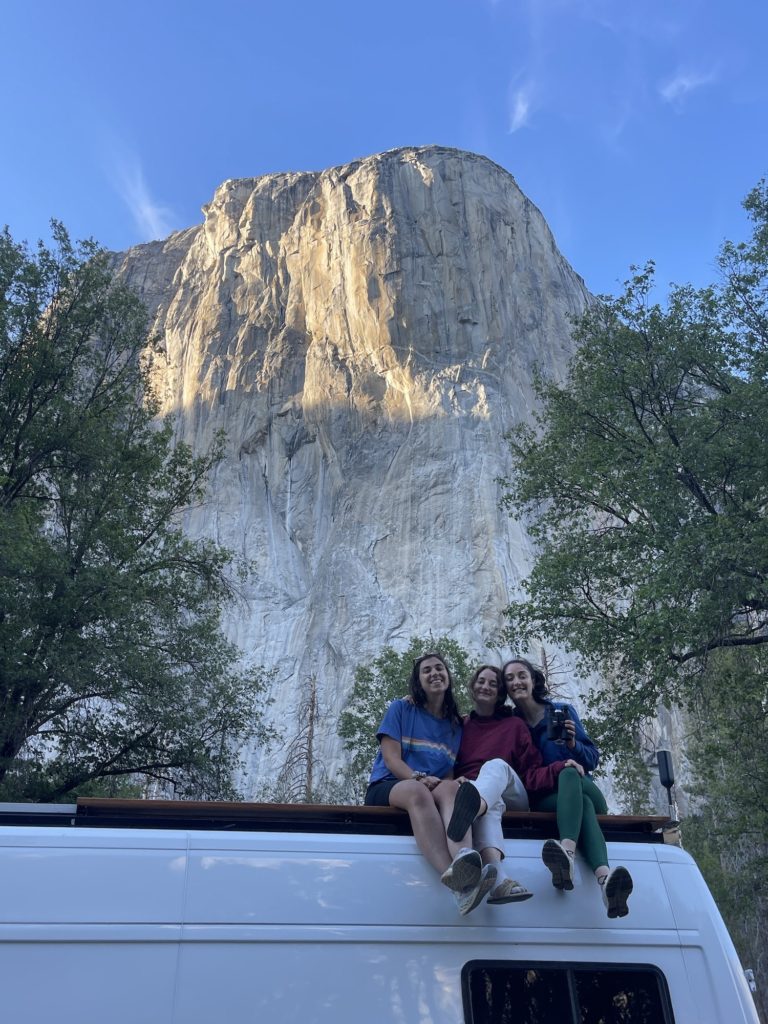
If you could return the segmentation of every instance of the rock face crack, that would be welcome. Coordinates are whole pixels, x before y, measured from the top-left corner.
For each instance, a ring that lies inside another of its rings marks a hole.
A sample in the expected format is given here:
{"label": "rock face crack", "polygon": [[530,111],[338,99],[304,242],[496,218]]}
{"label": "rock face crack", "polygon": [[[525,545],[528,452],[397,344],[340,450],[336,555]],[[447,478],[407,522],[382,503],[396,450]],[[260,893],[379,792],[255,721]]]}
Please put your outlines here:
{"label": "rock face crack", "polygon": [[[248,558],[255,571],[225,625],[249,658],[278,668],[273,715],[287,737],[297,728],[295,691],[313,674],[327,712],[316,728],[317,759],[333,774],[344,760],[334,726],[357,663],[414,634],[449,632],[480,655],[529,566],[530,544],[522,526],[499,510],[497,477],[508,472],[504,434],[530,413],[532,368],[562,375],[572,350],[568,318],[591,301],[583,283],[562,258],[540,213],[522,194],[510,174],[484,157],[440,147],[397,149],[319,173],[286,173],[223,183],[204,210],[204,224],[116,256],[123,277],[138,288],[151,310],[160,345],[147,356],[164,413],[175,417],[177,435],[202,451],[223,428],[229,443],[208,504],[189,513],[189,530],[196,536],[213,535]],[[250,796],[278,770],[255,749],[248,757],[243,787]]]}

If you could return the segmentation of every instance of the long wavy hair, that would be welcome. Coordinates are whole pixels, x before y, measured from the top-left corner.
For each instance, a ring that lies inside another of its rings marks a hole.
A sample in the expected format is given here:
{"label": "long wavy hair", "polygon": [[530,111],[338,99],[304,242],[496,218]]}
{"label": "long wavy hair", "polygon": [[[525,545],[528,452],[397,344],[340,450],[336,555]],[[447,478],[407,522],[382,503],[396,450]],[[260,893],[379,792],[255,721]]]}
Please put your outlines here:
{"label": "long wavy hair", "polygon": [[509,659],[503,666],[502,670],[502,679],[506,691],[506,682],[505,677],[507,668],[514,663],[519,663],[524,665],[528,670],[533,681],[532,694],[533,699],[541,704],[545,703],[549,694],[545,675],[541,669],[535,666],[526,658],[517,656]]}
{"label": "long wavy hair", "polygon": [[504,716],[512,713],[512,709],[506,704],[507,698],[507,692],[503,677],[502,672],[498,667],[489,664],[479,665],[469,680],[468,689],[471,698],[474,693],[474,687],[480,675],[484,671],[489,670],[494,673],[497,685],[497,696],[493,714]]}
{"label": "long wavy hair", "polygon": [[447,662],[441,653],[433,651],[426,653],[414,660],[409,682],[410,695],[418,707],[425,707],[427,703],[426,694],[420,682],[419,675],[420,667],[423,661],[429,658],[437,658],[442,664],[446,671],[449,685],[443,696],[442,717],[450,720],[455,724],[461,727],[462,721],[453,692],[453,677]]}

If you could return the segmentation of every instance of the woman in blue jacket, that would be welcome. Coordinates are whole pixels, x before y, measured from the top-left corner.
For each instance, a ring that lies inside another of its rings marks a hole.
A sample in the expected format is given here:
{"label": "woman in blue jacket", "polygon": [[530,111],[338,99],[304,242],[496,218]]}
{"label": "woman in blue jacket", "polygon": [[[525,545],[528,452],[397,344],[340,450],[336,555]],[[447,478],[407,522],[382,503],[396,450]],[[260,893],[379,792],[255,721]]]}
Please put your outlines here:
{"label": "woman in blue jacket", "polygon": [[[554,887],[564,891],[573,890],[573,864],[577,847],[595,874],[610,919],[628,915],[627,901],[633,887],[631,876],[625,867],[609,868],[606,843],[595,815],[608,813],[604,796],[591,778],[591,773],[599,763],[599,752],[587,734],[573,705],[549,701],[545,675],[526,659],[517,657],[503,665],[503,675],[508,694],[515,706],[515,713],[526,722],[546,765],[568,757],[577,764],[561,771],[556,792],[532,802],[532,810],[556,811],[560,840],[546,840],[542,852],[543,861],[551,873]],[[554,738],[559,731],[561,738]]]}

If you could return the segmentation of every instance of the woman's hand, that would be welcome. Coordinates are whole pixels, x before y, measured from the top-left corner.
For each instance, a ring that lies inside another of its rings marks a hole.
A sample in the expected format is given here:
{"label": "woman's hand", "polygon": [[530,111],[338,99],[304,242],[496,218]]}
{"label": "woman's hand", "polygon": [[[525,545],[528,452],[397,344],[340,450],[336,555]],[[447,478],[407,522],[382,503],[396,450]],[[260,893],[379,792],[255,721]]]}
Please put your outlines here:
{"label": "woman's hand", "polygon": [[435,789],[437,785],[441,782],[441,779],[431,775],[427,775],[420,780],[430,791]]}
{"label": "woman's hand", "polygon": [[575,722],[569,718],[563,723],[563,727],[565,734],[565,741],[568,748],[572,750],[575,748],[576,742],[575,736],[576,728]]}
{"label": "woman's hand", "polygon": [[583,766],[573,759],[569,759],[564,762],[565,767],[571,767],[575,768],[580,776],[584,776],[585,772]]}

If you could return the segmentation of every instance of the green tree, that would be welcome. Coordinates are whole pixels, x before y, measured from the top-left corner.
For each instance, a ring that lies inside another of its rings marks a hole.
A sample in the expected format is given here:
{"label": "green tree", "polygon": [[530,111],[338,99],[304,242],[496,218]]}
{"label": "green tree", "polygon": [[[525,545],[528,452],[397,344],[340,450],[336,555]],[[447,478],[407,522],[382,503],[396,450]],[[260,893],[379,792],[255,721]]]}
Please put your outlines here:
{"label": "green tree", "polygon": [[340,717],[338,731],[350,756],[345,773],[344,787],[349,799],[361,802],[364,795],[371,767],[378,748],[376,732],[388,705],[395,699],[408,694],[408,684],[414,660],[426,653],[433,651],[441,653],[446,660],[454,681],[454,694],[458,705],[466,704],[464,685],[468,682],[474,660],[462,646],[448,636],[433,637],[431,634],[425,637],[413,636],[404,651],[399,652],[390,646],[385,647],[376,657],[356,667],[352,692]]}
{"label": "green tree", "polygon": [[683,822],[682,833],[686,848],[695,856],[723,915],[745,967],[753,968],[759,981],[756,998],[764,1019],[768,1019],[768,856],[768,758],[764,755],[768,745],[768,648],[717,652],[704,673],[696,700],[687,717],[689,728],[686,750],[694,780],[691,790],[695,798],[693,813]]}
{"label": "green tree", "polygon": [[620,297],[597,300],[575,324],[576,354],[563,381],[537,378],[534,391],[539,404],[533,425],[520,427],[510,438],[513,468],[504,499],[512,515],[526,520],[538,547],[525,598],[510,605],[507,633],[517,640],[549,637],[576,652],[583,668],[600,674],[604,683],[590,697],[596,734],[607,753],[615,754],[634,803],[642,800],[645,768],[637,763],[636,732],[661,703],[681,709],[691,729],[687,752],[692,775],[693,815],[683,826],[683,837],[700,860],[746,964],[765,971],[767,726],[768,700],[768,332],[768,184],[761,182],[744,203],[754,228],[748,242],[725,244],[720,254],[721,282],[710,288],[673,287],[665,304],[652,302],[653,265],[634,275]]}
{"label": "green tree", "polygon": [[0,237],[0,703],[0,798],[57,800],[104,781],[141,773],[195,794],[232,795],[232,773],[237,761],[233,739],[258,732],[258,709],[267,681],[262,669],[237,670],[238,652],[220,632],[220,607],[234,597],[229,553],[210,542],[188,540],[180,528],[185,510],[204,499],[207,475],[221,455],[221,439],[204,457],[194,457],[187,445],[172,443],[172,424],[155,422],[158,407],[141,364],[147,340],[147,315],[137,297],[114,281],[109,256],[90,241],[73,246],[62,226],[54,224],[54,247],[17,245],[6,230]]}
{"label": "green tree", "polygon": [[723,284],[703,290],[675,286],[664,306],[650,301],[653,266],[635,275],[620,298],[597,300],[574,326],[578,349],[563,383],[538,377],[534,386],[539,405],[533,426],[521,426],[510,436],[513,470],[504,499],[514,517],[525,517],[539,548],[527,586],[528,597],[509,606],[509,633],[517,639],[547,636],[577,651],[587,669],[601,667],[613,678],[609,692],[601,697],[616,724],[615,741],[630,722],[652,713],[659,699],[675,702],[696,693],[697,676],[715,650],[756,648],[768,643],[768,460],[765,456],[768,415],[768,243],[768,188],[763,181],[745,203],[755,227],[750,242],[723,247]]}

